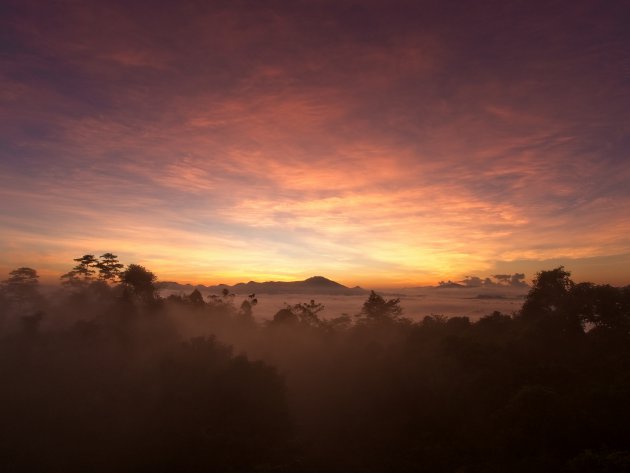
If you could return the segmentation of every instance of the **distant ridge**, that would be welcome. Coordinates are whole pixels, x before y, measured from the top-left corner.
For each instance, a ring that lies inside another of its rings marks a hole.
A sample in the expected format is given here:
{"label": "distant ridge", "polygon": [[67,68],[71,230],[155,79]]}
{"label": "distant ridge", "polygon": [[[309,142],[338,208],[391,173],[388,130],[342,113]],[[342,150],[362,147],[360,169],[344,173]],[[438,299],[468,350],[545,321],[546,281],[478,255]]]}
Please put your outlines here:
{"label": "distant ridge", "polygon": [[223,284],[211,286],[185,284],[185,285],[169,281],[157,283],[157,287],[161,289],[185,291],[191,291],[195,289],[220,293],[224,288],[235,294],[302,294],[325,295],[361,295],[366,293],[366,290],[358,286],[351,288],[331,280],[322,276],[314,276],[302,281],[274,281],[260,282],[250,281],[246,283],[238,283],[232,286]]}
{"label": "distant ridge", "polygon": [[437,286],[434,287],[438,289],[459,288],[466,288],[466,286],[452,281],[447,281],[449,282],[442,282]]}

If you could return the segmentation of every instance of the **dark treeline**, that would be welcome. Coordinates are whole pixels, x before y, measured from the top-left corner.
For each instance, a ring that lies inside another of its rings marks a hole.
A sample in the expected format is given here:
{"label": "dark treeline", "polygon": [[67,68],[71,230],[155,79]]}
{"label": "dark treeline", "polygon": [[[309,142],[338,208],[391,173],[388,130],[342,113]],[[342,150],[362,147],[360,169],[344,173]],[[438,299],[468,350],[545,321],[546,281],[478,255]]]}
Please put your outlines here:
{"label": "dark treeline", "polygon": [[465,317],[428,316],[418,323],[405,318],[399,301],[371,293],[358,315],[323,318],[323,305],[313,301],[281,308],[271,322],[259,323],[253,318],[256,302],[254,293],[240,303],[228,292],[205,298],[198,292],[161,298],[155,289],[155,276],[141,265],[122,266],[110,252],[99,258],[89,255],[77,259],[75,268],[62,277],[65,288],[54,295],[41,295],[33,268],[18,268],[4,281],[0,295],[0,470],[7,472],[94,471],[98,472],[325,471],[524,472],[630,472],[630,289],[574,282],[563,268],[539,272],[521,310],[515,314],[492,313],[474,322]]}

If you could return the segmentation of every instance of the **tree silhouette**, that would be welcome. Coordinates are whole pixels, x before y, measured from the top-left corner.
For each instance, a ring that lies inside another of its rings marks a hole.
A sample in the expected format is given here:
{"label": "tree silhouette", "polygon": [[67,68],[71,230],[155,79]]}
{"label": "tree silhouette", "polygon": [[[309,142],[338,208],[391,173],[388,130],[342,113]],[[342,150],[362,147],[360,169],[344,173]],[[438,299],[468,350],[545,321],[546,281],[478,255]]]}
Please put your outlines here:
{"label": "tree silhouette", "polygon": [[570,310],[586,325],[598,329],[625,335],[630,334],[630,307],[629,288],[617,288],[610,285],[597,285],[590,283],[580,283],[574,285],[569,292],[569,300]]}
{"label": "tree silhouette", "polygon": [[528,294],[522,310],[523,316],[551,314],[564,308],[569,292],[574,284],[570,277],[570,272],[564,270],[563,265],[552,270],[539,272],[533,282],[533,285]]}
{"label": "tree silhouette", "polygon": [[141,299],[147,301],[154,299],[156,289],[154,283],[157,279],[155,274],[138,264],[130,264],[125,271],[121,273],[121,282],[132,289],[133,293]]}
{"label": "tree silhouette", "polygon": [[239,314],[240,315],[245,318],[249,319],[252,317],[253,313],[252,309],[252,305],[249,301],[245,300],[243,300],[240,307]]}
{"label": "tree silhouette", "polygon": [[94,255],[87,254],[73,260],[78,263],[72,270],[60,276],[63,285],[67,287],[80,288],[89,284],[93,279],[98,262]]}
{"label": "tree silhouette", "polygon": [[73,259],[79,264],[72,270],[80,277],[86,282],[90,281],[95,273],[96,272],[94,268],[97,266],[98,262],[94,255],[86,254],[79,258]]}
{"label": "tree silhouette", "polygon": [[23,308],[28,304],[39,298],[38,291],[39,277],[35,269],[27,267],[22,267],[12,270],[9,274],[9,278],[3,281],[4,291],[8,298],[14,301],[19,307]]}
{"label": "tree silhouette", "polygon": [[286,304],[285,308],[281,309],[274,315],[273,322],[275,324],[299,324],[303,326],[318,327],[322,326],[322,322],[319,318],[318,313],[325,309],[323,304],[315,302],[312,298],[309,303],[299,303],[292,305]]}
{"label": "tree silhouette", "polygon": [[274,316],[272,320],[272,325],[293,325],[299,323],[299,317],[288,307],[279,310]]}
{"label": "tree silhouette", "polygon": [[117,256],[113,254],[108,252],[100,256],[100,261],[96,265],[99,271],[99,279],[103,280],[109,283],[114,283],[120,280],[121,271],[124,267],[124,265],[120,263]]}
{"label": "tree silhouette", "polygon": [[325,309],[324,305],[320,303],[316,303],[312,298],[309,303],[298,303],[291,307],[291,310],[298,315],[299,318],[302,323],[313,326],[318,326],[321,322],[318,316],[318,313]]}
{"label": "tree silhouette", "polygon": [[201,307],[205,305],[205,303],[203,299],[203,295],[201,293],[198,289],[194,289],[188,296],[188,299],[193,306],[196,306]]}
{"label": "tree silhouette", "polygon": [[392,299],[386,300],[381,296],[372,291],[363,305],[359,317],[359,322],[364,323],[373,323],[398,321],[401,319],[403,310],[400,304],[400,299]]}
{"label": "tree silhouette", "polygon": [[532,321],[537,320],[543,325],[539,326],[549,334],[555,331],[569,331],[575,333],[583,332],[583,321],[573,307],[575,300],[572,296],[575,284],[570,278],[570,273],[561,266],[552,270],[538,272],[520,313],[521,318]]}
{"label": "tree silhouette", "polygon": [[243,300],[240,307],[239,313],[244,319],[251,320],[253,315],[253,307],[259,302],[256,298],[254,293],[248,295],[248,299]]}
{"label": "tree silhouette", "polygon": [[84,286],[84,281],[79,277],[79,273],[74,269],[60,276],[61,281],[62,280],[61,284],[64,286],[74,288],[79,288]]}
{"label": "tree silhouette", "polygon": [[20,288],[20,289],[37,287],[39,277],[36,270],[28,267],[21,267],[13,270],[9,273],[9,278],[3,281],[6,288],[10,290],[13,288]]}

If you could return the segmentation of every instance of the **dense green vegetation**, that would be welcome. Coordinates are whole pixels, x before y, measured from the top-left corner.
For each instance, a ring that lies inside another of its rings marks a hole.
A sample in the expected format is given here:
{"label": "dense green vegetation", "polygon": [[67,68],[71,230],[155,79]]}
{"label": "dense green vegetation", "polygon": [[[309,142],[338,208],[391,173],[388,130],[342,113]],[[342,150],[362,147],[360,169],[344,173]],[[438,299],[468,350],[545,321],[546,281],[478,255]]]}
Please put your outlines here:
{"label": "dense green vegetation", "polygon": [[563,268],[539,272],[519,314],[494,313],[473,322],[464,317],[427,316],[419,323],[406,319],[399,301],[372,293],[356,317],[321,318],[322,305],[314,301],[281,308],[272,322],[260,325],[253,317],[257,300],[253,294],[239,305],[228,291],[205,299],[197,290],[186,296],[158,297],[153,273],[135,264],[124,268],[110,252],[99,259],[90,254],[76,260],[78,266],[62,277],[66,289],[53,296],[42,297],[33,268],[17,268],[3,284],[0,297],[0,470],[4,471],[416,471],[439,472],[630,472],[630,289],[574,282]]}

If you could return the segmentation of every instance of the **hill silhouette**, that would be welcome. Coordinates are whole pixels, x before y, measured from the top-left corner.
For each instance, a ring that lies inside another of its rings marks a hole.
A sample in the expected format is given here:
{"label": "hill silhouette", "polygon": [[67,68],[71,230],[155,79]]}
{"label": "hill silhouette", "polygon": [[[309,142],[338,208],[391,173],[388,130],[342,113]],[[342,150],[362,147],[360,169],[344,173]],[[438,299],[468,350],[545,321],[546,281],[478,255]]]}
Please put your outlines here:
{"label": "hill silhouette", "polygon": [[314,276],[301,281],[270,281],[262,282],[250,281],[246,283],[238,283],[234,285],[221,284],[212,286],[198,285],[194,286],[189,284],[183,285],[179,283],[169,281],[157,283],[157,287],[161,289],[187,291],[194,289],[211,292],[220,292],[226,289],[231,292],[237,294],[297,294],[320,295],[358,295],[367,294],[366,290],[358,286],[352,287],[348,287],[322,276]]}

